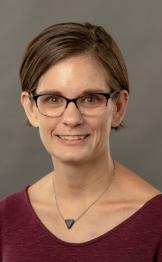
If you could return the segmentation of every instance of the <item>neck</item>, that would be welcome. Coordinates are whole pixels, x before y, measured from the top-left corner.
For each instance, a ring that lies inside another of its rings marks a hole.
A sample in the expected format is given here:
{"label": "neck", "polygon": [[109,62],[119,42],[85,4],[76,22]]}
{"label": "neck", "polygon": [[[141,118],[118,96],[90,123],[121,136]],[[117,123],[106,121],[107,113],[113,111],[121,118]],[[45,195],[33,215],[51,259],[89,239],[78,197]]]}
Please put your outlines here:
{"label": "neck", "polygon": [[78,203],[78,200],[84,204],[88,203],[93,200],[96,196],[101,194],[112,181],[114,173],[114,164],[110,156],[106,153],[97,159],[92,160],[80,165],[65,163],[60,162],[58,159],[55,159],[54,164],[55,170],[52,179],[54,179],[55,188],[57,196],[59,203],[64,202],[74,202]]}

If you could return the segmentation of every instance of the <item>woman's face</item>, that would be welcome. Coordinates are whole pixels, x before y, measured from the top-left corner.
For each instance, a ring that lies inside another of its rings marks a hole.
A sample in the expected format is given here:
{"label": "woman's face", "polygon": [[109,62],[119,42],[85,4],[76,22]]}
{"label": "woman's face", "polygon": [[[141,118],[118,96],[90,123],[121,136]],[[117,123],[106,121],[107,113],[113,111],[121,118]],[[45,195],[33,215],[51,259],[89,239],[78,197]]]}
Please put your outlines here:
{"label": "woman's face", "polygon": [[[74,103],[69,103],[62,116],[56,117],[48,117],[40,114],[37,109],[35,103],[33,106],[35,107],[34,111],[36,122],[35,126],[39,127],[39,131],[42,142],[47,150],[54,159],[56,158],[60,161],[65,162],[71,162],[75,163],[88,161],[96,158],[107,152],[109,144],[109,136],[111,127],[113,112],[115,106],[111,99],[109,99],[107,106],[102,115],[98,116],[83,116],[78,110]],[[94,92],[110,93],[110,89],[107,85],[106,74],[103,67],[98,63],[96,59],[91,56],[81,55],[62,60],[52,67],[40,78],[36,92],[38,94],[43,93],[54,92],[52,93],[58,92],[67,98],[72,99],[82,95],[85,91],[89,90],[89,93]],[[85,139],[77,141],[77,139],[72,141],[62,139],[58,136],[69,136],[72,135],[89,135]]]}

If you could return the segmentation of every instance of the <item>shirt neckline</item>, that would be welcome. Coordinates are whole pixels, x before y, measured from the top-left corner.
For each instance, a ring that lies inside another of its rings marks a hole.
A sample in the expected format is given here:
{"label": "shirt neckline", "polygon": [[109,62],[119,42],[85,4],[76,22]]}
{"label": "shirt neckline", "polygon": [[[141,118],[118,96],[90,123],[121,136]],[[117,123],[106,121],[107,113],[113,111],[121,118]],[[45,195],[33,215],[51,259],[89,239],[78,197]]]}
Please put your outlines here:
{"label": "shirt neckline", "polygon": [[33,216],[33,217],[45,232],[45,233],[58,242],[63,245],[70,246],[74,246],[78,247],[85,246],[89,245],[97,241],[99,241],[105,238],[105,237],[110,236],[115,232],[126,224],[128,224],[136,217],[137,217],[143,213],[145,209],[151,205],[154,201],[156,199],[160,197],[162,197],[162,193],[160,193],[156,195],[143,204],[142,207],[141,207],[131,215],[123,221],[108,231],[97,237],[87,241],[78,243],[74,242],[68,242],[63,240],[59,238],[54,234],[45,226],[36,213],[31,204],[28,192],[28,187],[29,189],[30,185],[27,185],[23,190],[23,191],[28,209],[29,209]]}

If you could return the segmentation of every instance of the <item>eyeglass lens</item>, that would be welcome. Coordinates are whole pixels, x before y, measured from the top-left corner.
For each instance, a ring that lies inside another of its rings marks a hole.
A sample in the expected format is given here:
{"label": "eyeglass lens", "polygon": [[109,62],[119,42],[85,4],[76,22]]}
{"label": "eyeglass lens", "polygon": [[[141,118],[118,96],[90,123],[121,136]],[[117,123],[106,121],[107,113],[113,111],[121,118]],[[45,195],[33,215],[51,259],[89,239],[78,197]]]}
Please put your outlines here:
{"label": "eyeglass lens", "polygon": [[[96,116],[101,115],[104,111],[106,107],[107,102],[107,98],[104,95],[100,94],[90,94],[76,99],[76,103],[77,107],[81,113],[87,115],[92,116]],[[38,97],[37,102],[38,109],[43,115],[56,117],[62,115],[65,110],[67,106],[68,100],[65,98],[60,96],[54,95],[43,95]]]}

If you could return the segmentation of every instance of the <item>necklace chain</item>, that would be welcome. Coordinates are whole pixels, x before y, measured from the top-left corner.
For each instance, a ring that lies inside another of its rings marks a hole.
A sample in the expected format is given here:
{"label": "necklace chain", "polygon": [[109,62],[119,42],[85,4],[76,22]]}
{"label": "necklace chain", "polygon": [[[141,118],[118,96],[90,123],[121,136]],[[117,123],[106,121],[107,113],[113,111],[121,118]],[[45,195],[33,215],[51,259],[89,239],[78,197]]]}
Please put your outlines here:
{"label": "necklace chain", "polygon": [[[73,224],[77,221],[92,207],[106,192],[110,187],[112,183],[115,173],[115,162],[113,159],[113,172],[111,181],[106,188],[97,198],[97,199],[90,204],[91,205],[87,207],[75,220],[73,219],[65,219],[59,207],[56,195],[56,192],[54,180],[54,174],[53,176],[52,183],[53,181],[53,186],[54,194],[55,198],[56,206],[61,217],[66,224],[68,228],[69,229],[71,228]],[[67,222],[68,220],[71,221],[70,224],[71,222],[70,226],[68,225],[67,224],[66,220]]]}

